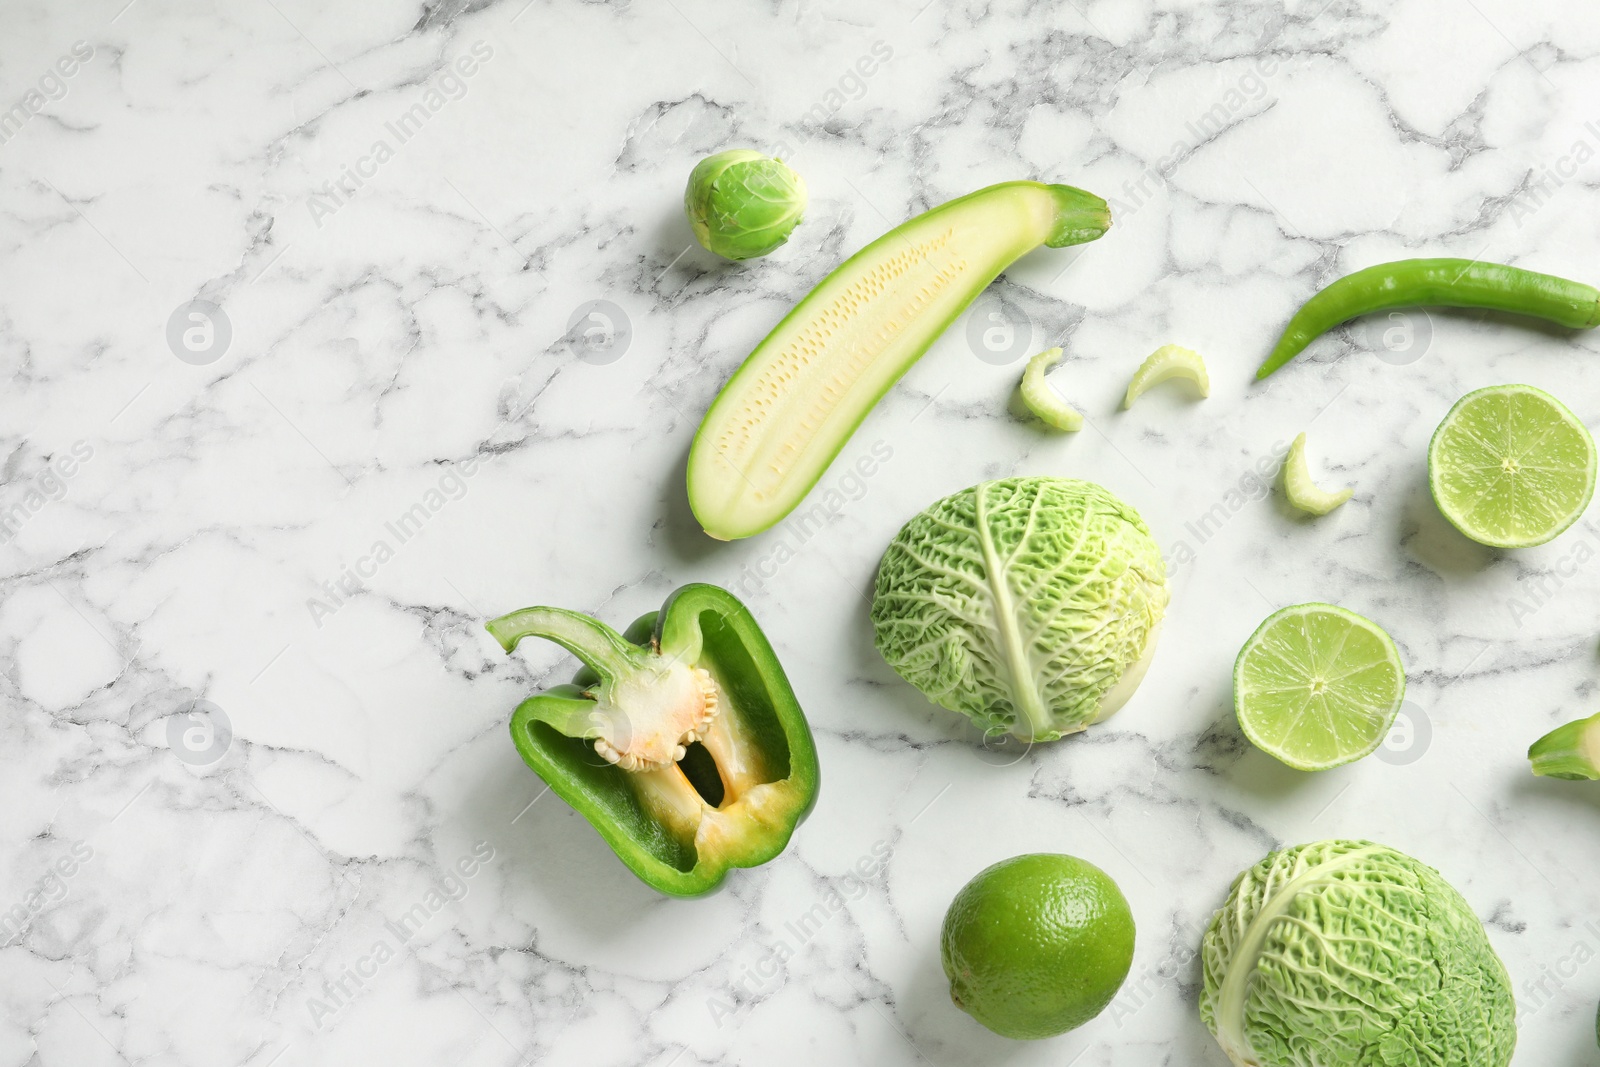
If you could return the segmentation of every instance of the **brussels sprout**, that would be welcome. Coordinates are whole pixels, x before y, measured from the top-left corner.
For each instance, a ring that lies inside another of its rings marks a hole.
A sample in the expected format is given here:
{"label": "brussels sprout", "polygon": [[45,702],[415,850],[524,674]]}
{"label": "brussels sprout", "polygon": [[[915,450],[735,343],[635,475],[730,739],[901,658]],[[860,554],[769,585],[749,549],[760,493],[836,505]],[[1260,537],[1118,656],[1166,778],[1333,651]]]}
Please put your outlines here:
{"label": "brussels sprout", "polygon": [[780,160],[746,149],[724,151],[702,159],[691,172],[685,195],[685,208],[696,239],[708,250],[730,259],[741,260],[766,255],[785,243],[795,226],[802,220],[808,193],[801,177]]}

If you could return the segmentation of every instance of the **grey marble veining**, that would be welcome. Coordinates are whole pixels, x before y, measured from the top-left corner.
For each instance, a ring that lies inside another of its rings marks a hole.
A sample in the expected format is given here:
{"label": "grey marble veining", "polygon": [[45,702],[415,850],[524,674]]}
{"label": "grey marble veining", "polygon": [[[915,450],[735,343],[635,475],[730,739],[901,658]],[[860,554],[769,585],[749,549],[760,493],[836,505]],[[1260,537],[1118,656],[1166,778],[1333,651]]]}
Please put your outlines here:
{"label": "grey marble veining", "polygon": [[[1185,4],[854,4],[469,0],[331,6],[275,0],[228,5],[101,1],[12,4],[0,42],[0,552],[0,1065],[393,1065],[1224,1064],[1196,1013],[1198,935],[1237,872],[1277,844],[1368,835],[1437,865],[1474,905],[1518,984],[1522,1063],[1582,1062],[1600,989],[1595,791],[1531,778],[1521,753],[1544,730],[1593,709],[1600,624],[1600,519],[1537,549],[1502,554],[1466,542],[1437,514],[1425,486],[1425,443],[1452,401],[1474,387],[1517,380],[1547,388],[1590,421],[1600,412],[1597,341],[1476,314],[1435,313],[1345,327],[1261,386],[1249,376],[1294,306],[1336,275],[1385,259],[1436,254],[1506,261],[1593,281],[1600,238],[1600,30],[1585,5],[1470,0]],[[501,655],[481,621],[531,602],[571,605],[623,624],[690,579],[737,587],[778,649],[814,725],[826,781],[819,804],[784,856],[701,901],[667,901],[639,884],[517,758],[504,729],[514,703],[572,669],[551,646]],[[1082,737],[1028,750],[992,744],[900,682],[872,651],[865,602],[881,547],[926,503],[984,478],[1031,472],[1090,477],[1139,506],[1168,553],[1175,600],[1151,676],[1125,711]],[[888,454],[870,478],[840,483],[826,523],[718,546],[697,531],[681,489],[686,446],[718,386],[781,314],[836,262],[903,217],[988,183],[1025,176],[1082,185],[1111,199],[1117,221],[1099,243],[1027,256],[886,397],[842,455]],[[990,861],[1040,849],[1074,852],[1116,876],[1140,923],[1134,973],[1111,1010],[1070,1036],[1026,1045],[995,1038],[950,1005],[936,955],[939,919],[958,886]],[[1230,716],[1234,653],[1271,609],[1313,598],[1377,618],[1398,640],[1411,680],[1403,726],[1376,757],[1314,777],[1291,772],[1247,746]],[[683,178],[701,154],[738,144],[785,151],[813,192],[807,223],[771,258],[730,265],[694,246],[680,209]],[[1052,380],[1088,417],[1077,435],[1051,435],[1014,414],[1020,358],[1053,343],[1068,350]],[[1355,486],[1354,500],[1322,521],[1299,519],[1269,487],[1283,447],[1304,429],[1323,480]],[[1117,411],[1131,369],[1167,341],[1206,355],[1214,394],[1200,404],[1169,387]]]}

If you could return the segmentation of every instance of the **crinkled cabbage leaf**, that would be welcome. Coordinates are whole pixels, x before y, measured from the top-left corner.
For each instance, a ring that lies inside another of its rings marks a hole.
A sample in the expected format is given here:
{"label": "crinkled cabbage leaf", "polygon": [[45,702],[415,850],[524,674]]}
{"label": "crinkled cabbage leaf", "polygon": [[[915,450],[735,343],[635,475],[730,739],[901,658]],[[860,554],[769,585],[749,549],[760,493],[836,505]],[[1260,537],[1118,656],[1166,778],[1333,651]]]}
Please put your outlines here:
{"label": "crinkled cabbage leaf", "polygon": [[1146,525],[1134,509],[1094,482],[1046,477],[1026,477],[987,482],[940,500],[908,522],[888,548],[878,570],[872,613],[877,648],[894,670],[938,705],[968,716],[989,733],[1008,731],[1024,739],[1047,740],[1082,730],[1116,710],[1139,683],[1168,599],[1164,562]]}
{"label": "crinkled cabbage leaf", "polygon": [[1391,848],[1362,841],[1333,840],[1275,851],[1239,876],[1202,939],[1204,985],[1199,1007],[1204,1021],[1234,1064],[1264,1067],[1503,1067],[1510,1062],[1516,1038],[1514,997],[1508,975],[1470,906],[1435,870]]}

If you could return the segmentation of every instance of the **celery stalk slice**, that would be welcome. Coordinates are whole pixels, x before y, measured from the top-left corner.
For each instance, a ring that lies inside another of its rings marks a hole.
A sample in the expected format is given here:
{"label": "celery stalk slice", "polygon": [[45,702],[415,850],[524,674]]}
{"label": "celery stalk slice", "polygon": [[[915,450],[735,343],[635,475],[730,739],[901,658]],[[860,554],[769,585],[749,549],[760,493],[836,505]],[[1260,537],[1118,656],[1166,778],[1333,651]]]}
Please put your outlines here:
{"label": "celery stalk slice", "polygon": [[1020,385],[1020,392],[1024,403],[1031,412],[1047,424],[1057,429],[1070,432],[1081,429],[1083,422],[1082,415],[1067,404],[1058,392],[1046,382],[1047,371],[1062,359],[1063,351],[1059,346],[1039,353],[1028,361]]}
{"label": "celery stalk slice", "polygon": [[1201,356],[1193,350],[1169,343],[1157,349],[1140,366],[1129,383],[1122,406],[1127,410],[1140,395],[1150,388],[1167,380],[1178,378],[1193,382],[1201,399],[1209,396],[1210,386],[1208,371]]}
{"label": "celery stalk slice", "polygon": [[1318,516],[1325,515],[1350,499],[1354,489],[1347,487],[1334,491],[1324,490],[1317,486],[1311,477],[1305,449],[1306,435],[1303,431],[1294,439],[1285,460],[1283,469],[1285,492],[1290,504],[1299,510]]}

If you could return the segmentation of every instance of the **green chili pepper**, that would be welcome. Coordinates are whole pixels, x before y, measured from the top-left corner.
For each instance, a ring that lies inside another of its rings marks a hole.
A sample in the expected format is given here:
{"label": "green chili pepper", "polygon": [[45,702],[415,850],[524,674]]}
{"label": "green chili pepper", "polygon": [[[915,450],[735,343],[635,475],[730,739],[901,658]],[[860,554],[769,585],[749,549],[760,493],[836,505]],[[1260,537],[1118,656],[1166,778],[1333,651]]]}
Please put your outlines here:
{"label": "green chili pepper", "polygon": [[1304,349],[1321,334],[1344,321],[1372,312],[1402,307],[1433,306],[1493,309],[1548,320],[1569,328],[1584,329],[1600,325],[1600,290],[1585,284],[1505,265],[1460,259],[1444,258],[1403,260],[1376,265],[1345,276],[1318,292],[1295,314],[1267,359],[1256,372],[1257,380],[1264,379]]}
{"label": "green chili pepper", "polygon": [[675,590],[659,611],[643,616],[622,634],[586,615],[557,608],[532,607],[491,620],[486,628],[509,653],[524,636],[539,636],[561,645],[585,664],[572,681],[521,702],[510,723],[514,743],[527,764],[594,827],[636,876],[666,895],[697,896],[717,887],[731,867],[753,867],[778,856],[815,801],[820,774],[811,731],[772,648],[743,604],[721,587],[692,583]]}

